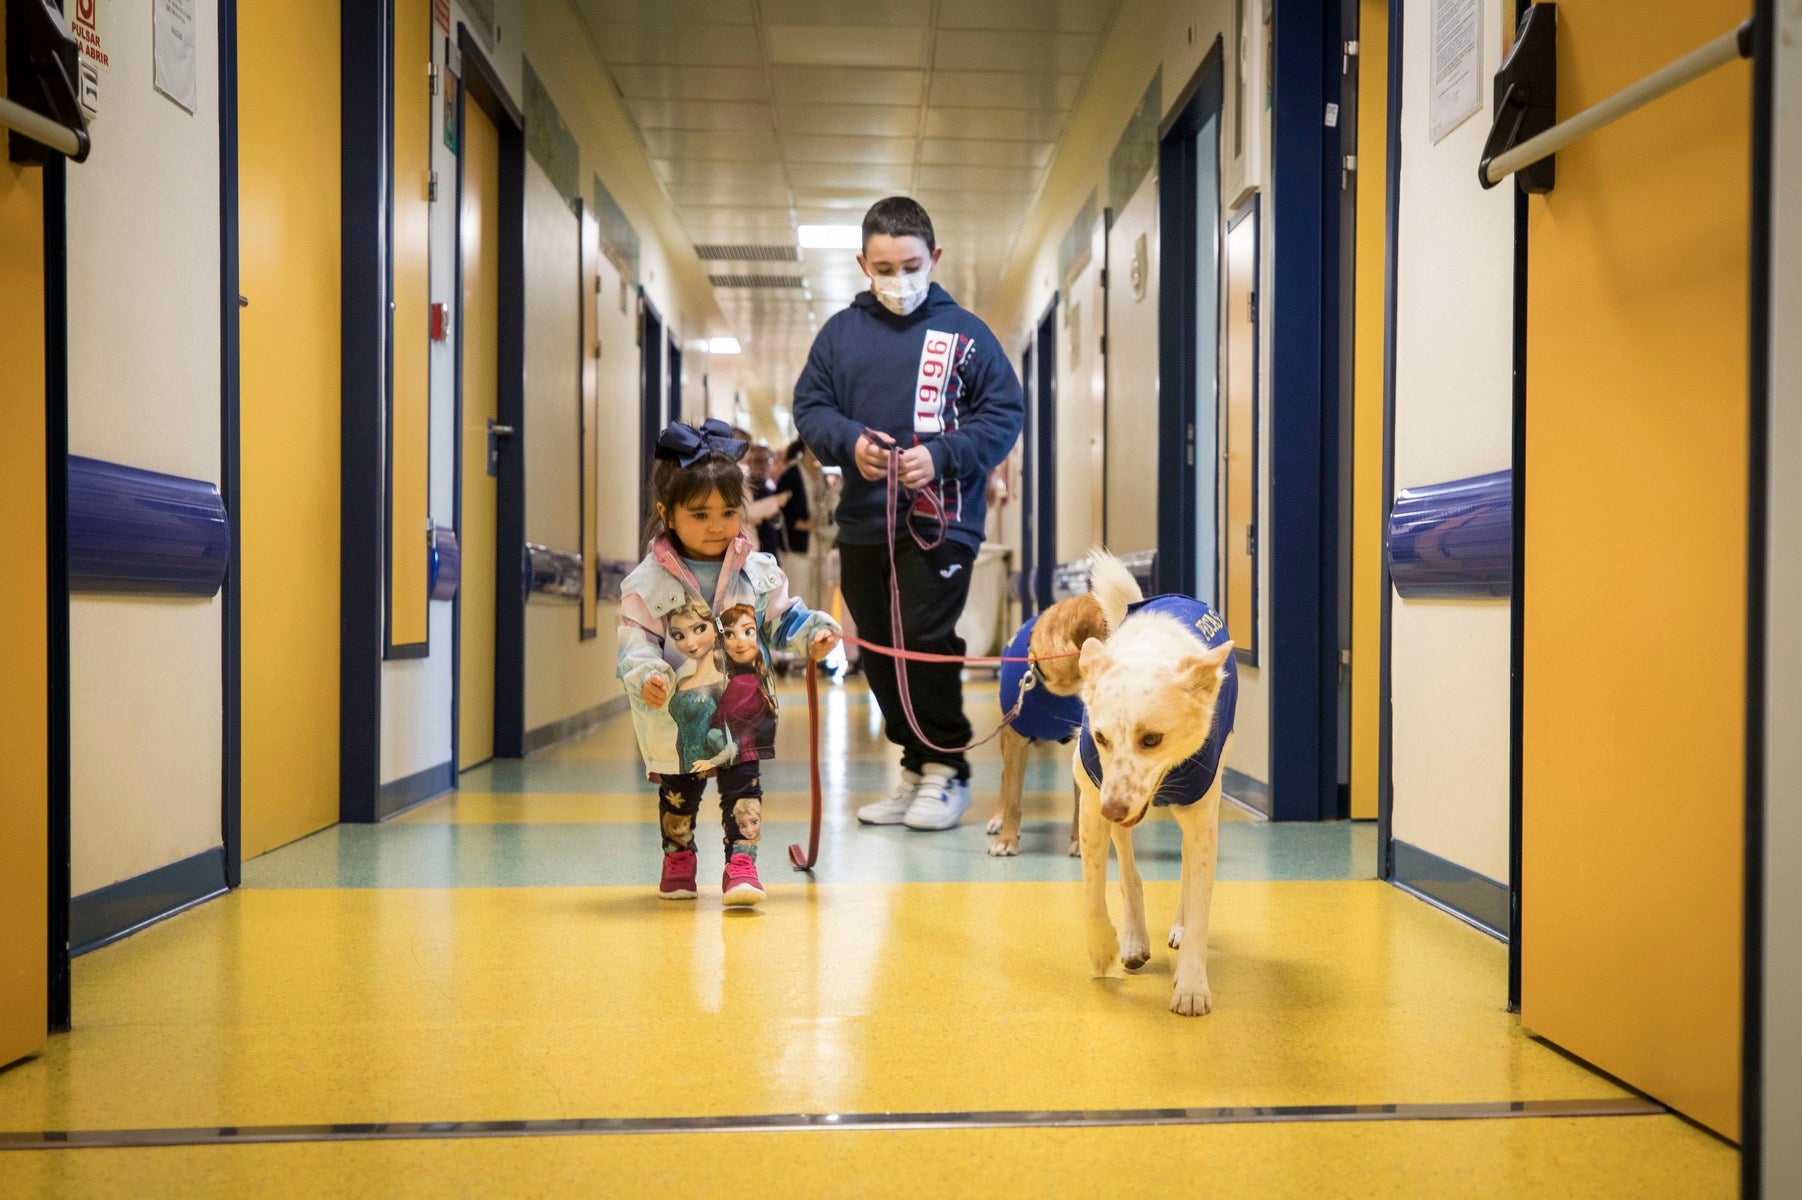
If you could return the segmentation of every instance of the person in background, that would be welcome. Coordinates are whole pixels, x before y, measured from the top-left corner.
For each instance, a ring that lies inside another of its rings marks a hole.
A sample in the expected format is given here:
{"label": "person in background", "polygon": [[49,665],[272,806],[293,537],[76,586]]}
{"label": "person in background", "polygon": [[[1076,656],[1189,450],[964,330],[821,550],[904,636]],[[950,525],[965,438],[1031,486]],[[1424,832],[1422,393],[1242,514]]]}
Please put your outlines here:
{"label": "person in background", "polygon": [[782,510],[790,498],[787,493],[780,492],[771,477],[775,454],[767,445],[755,444],[750,447],[743,462],[749,498],[747,520],[754,525],[756,545],[759,551],[780,558],[782,549]]}
{"label": "person in background", "polygon": [[777,490],[790,496],[782,511],[783,552],[781,558],[795,594],[812,603],[825,604],[828,598],[818,592],[818,585],[823,576],[815,550],[816,513],[822,511],[824,483],[817,461],[797,438],[784,451],[785,468],[777,481]]}

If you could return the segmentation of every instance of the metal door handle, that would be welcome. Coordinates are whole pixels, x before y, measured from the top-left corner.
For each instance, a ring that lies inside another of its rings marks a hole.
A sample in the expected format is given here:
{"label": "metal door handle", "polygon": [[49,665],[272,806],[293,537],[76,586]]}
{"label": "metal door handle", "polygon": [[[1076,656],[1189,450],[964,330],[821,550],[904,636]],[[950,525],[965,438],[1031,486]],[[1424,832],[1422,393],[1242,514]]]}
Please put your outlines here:
{"label": "metal door handle", "polygon": [[515,433],[514,426],[500,424],[489,418],[487,424],[488,432],[497,437],[512,437]]}

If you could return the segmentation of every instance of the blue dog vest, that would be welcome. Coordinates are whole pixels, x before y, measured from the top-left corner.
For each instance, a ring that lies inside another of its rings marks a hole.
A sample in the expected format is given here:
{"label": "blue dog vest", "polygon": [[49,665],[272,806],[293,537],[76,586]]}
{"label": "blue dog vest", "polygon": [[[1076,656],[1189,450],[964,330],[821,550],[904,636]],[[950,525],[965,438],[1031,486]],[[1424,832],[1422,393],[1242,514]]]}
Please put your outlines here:
{"label": "blue dog vest", "polygon": [[[1059,696],[1040,685],[1029,689],[1012,726],[1016,732],[1033,741],[1067,742],[1079,732],[1083,723],[1083,705],[1079,695]],[[1004,714],[1010,711],[1019,700],[1022,683],[1029,666],[1023,662],[1002,662],[999,671],[1000,704]],[[1025,658],[1029,656],[1031,636],[1039,616],[1035,613],[1016,633],[1004,651],[1005,658]]]}
{"label": "blue dog vest", "polygon": [[[1234,728],[1237,688],[1236,664],[1232,655],[1227,656],[1211,728],[1199,751],[1167,772],[1152,803],[1157,806],[1182,806],[1200,800],[1212,786],[1220,768],[1220,758],[1227,737]],[[1176,618],[1206,649],[1215,649],[1229,640],[1223,620],[1203,601],[1181,595],[1164,595],[1129,605],[1126,620],[1139,612],[1160,613]],[[1090,780],[1099,787],[1103,779],[1102,763],[1085,714],[1082,723],[1079,746],[1082,764]]]}

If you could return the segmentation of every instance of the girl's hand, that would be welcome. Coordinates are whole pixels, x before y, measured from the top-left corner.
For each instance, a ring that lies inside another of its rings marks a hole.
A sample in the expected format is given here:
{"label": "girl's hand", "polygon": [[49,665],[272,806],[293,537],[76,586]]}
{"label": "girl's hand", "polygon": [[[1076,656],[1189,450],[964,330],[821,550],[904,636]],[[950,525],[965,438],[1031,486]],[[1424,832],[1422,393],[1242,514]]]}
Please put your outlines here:
{"label": "girl's hand", "polygon": [[662,708],[669,696],[669,685],[667,680],[663,675],[653,674],[644,684],[642,690],[643,699],[648,706],[654,708]]}
{"label": "girl's hand", "polygon": [[840,635],[830,630],[820,630],[813,638],[810,645],[810,655],[814,662],[824,661],[841,642]]}

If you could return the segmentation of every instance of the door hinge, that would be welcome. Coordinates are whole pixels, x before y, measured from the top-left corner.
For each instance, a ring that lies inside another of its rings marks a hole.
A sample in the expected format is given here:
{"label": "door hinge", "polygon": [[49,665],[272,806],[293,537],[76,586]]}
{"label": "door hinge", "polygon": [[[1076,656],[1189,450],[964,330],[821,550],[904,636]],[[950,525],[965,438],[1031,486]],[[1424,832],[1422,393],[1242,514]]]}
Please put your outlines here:
{"label": "door hinge", "polygon": [[1191,466],[1195,465],[1195,424],[1191,421],[1187,426],[1186,457],[1187,465]]}
{"label": "door hinge", "polygon": [[1099,353],[1104,357],[1108,354],[1108,337],[1104,334],[1099,337],[1098,342]]}
{"label": "door hinge", "polygon": [[1108,286],[1109,274],[1107,268],[1102,268],[1099,273],[1100,287],[1105,291]]}
{"label": "door hinge", "polygon": [[1343,191],[1349,184],[1350,177],[1357,171],[1357,155],[1344,155],[1342,159],[1341,186]]}
{"label": "door hinge", "polygon": [[437,171],[432,169],[428,174],[426,199],[429,203],[438,201],[439,179]]}
{"label": "door hinge", "polygon": [[1359,40],[1348,40],[1343,43],[1342,66],[1342,75],[1348,74],[1353,60],[1358,58],[1360,50]]}
{"label": "door hinge", "polygon": [[435,96],[439,95],[440,79],[440,69],[436,63],[428,64],[428,71],[430,95]]}

